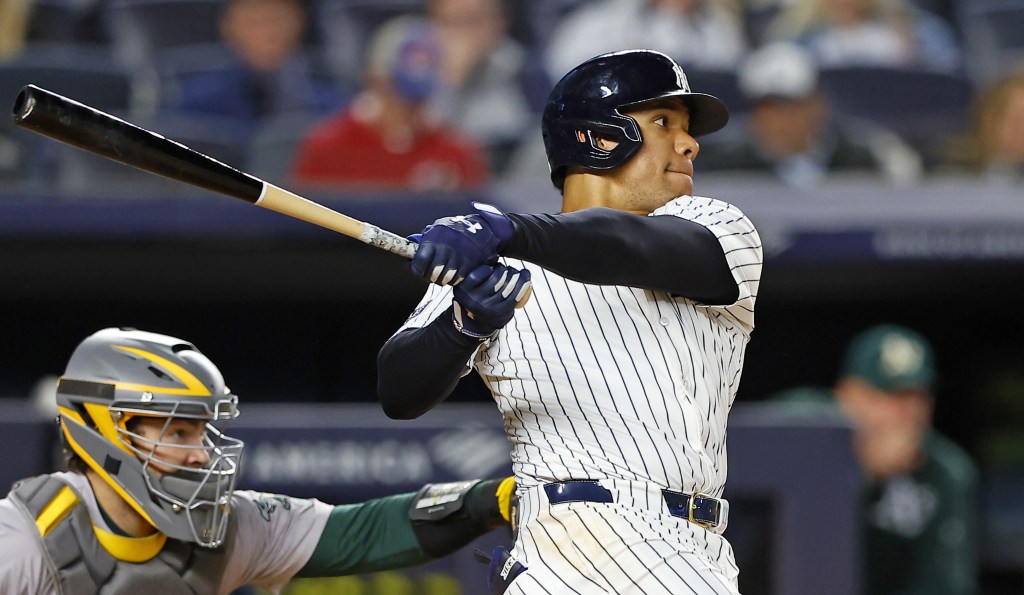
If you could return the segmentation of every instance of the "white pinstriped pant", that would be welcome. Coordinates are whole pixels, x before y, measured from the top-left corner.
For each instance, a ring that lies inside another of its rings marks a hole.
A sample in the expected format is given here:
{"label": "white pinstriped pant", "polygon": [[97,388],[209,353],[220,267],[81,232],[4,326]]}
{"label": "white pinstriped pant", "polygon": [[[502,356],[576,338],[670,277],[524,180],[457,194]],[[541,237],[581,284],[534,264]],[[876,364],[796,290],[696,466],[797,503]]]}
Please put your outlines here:
{"label": "white pinstriped pant", "polygon": [[[738,595],[738,572],[731,547],[724,537],[668,514],[660,489],[653,486],[615,482],[620,488],[612,488],[615,503],[568,502],[550,505],[541,486],[524,489],[520,492],[521,510],[520,534],[511,555],[528,568],[506,590],[505,595],[524,595],[576,593],[582,595],[612,594],[625,595]],[[601,481],[602,485],[610,488],[611,482]]]}

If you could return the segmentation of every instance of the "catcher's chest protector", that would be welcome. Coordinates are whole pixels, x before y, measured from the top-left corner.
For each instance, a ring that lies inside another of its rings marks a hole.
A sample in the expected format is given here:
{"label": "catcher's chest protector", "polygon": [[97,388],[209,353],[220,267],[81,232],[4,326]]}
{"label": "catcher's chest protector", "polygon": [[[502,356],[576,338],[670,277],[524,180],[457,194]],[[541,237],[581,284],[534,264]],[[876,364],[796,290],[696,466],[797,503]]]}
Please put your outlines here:
{"label": "catcher's chest protector", "polygon": [[[222,549],[212,550],[169,538],[157,555],[145,562],[133,563],[122,561],[110,554],[97,539],[87,508],[77,496],[69,505],[71,510],[45,535],[39,535],[48,555],[51,569],[56,572],[61,595],[109,595],[129,593],[158,593],[162,595],[193,595],[197,593],[216,593],[226,554]],[[17,483],[9,496],[35,523],[40,514],[69,485],[47,474]]]}

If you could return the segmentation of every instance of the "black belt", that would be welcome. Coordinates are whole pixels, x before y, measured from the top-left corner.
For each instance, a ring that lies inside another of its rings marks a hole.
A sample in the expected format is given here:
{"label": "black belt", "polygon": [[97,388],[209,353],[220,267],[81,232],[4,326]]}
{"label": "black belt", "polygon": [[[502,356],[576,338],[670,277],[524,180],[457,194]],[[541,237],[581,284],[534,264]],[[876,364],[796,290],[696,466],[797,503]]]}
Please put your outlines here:
{"label": "black belt", "polygon": [[[728,522],[728,502],[698,493],[692,495],[668,490],[661,490],[670,514],[706,528],[725,527]],[[578,501],[605,503],[614,503],[613,493],[593,480],[569,480],[561,482],[547,484],[543,486],[550,504]]]}

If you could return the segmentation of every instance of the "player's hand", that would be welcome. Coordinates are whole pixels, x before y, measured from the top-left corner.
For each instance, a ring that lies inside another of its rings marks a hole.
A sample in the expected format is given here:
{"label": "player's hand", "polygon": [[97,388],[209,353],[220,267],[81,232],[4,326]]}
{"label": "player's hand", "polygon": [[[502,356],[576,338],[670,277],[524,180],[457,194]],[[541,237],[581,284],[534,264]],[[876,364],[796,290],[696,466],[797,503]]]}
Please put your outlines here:
{"label": "player's hand", "polygon": [[409,266],[412,272],[430,282],[442,285],[458,285],[471,271],[484,264],[495,264],[502,249],[506,247],[515,232],[511,222],[500,210],[490,205],[474,202],[475,213],[439,219],[419,233],[409,238],[420,244]]}
{"label": "player's hand", "polygon": [[483,265],[473,269],[453,291],[453,324],[463,334],[480,339],[489,338],[508,323],[513,316],[517,302],[524,298],[531,288],[530,274],[528,270],[521,270],[501,264]]}

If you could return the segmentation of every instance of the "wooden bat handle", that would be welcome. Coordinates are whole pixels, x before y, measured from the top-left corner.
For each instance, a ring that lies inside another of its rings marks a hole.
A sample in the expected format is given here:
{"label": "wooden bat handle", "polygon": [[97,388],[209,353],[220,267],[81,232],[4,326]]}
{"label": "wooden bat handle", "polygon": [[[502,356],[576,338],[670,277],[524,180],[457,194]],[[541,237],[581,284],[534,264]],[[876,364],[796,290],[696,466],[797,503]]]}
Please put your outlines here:
{"label": "wooden bat handle", "polygon": [[274,185],[264,182],[263,189],[259,197],[254,204],[337,232],[357,239],[367,244],[410,259],[414,256],[418,245],[404,237],[345,215]]}

